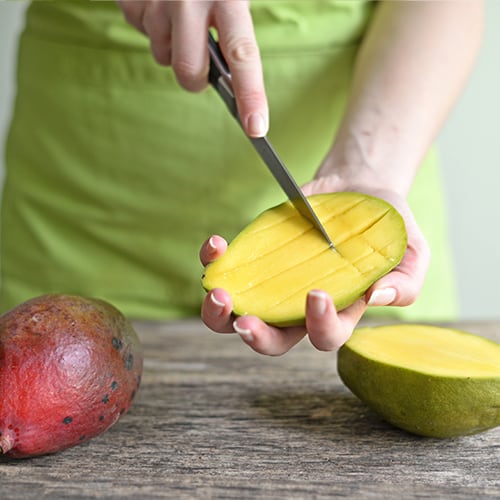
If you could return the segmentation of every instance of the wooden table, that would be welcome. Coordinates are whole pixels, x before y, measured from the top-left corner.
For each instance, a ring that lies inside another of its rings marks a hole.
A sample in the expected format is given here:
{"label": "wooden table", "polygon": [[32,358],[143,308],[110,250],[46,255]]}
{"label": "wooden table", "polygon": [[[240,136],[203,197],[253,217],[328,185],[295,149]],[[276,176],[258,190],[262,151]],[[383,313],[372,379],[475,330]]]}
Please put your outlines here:
{"label": "wooden table", "polygon": [[[343,497],[363,498],[500,498],[500,428],[475,436],[446,440],[420,438],[391,427],[370,411],[343,386],[336,373],[335,354],[318,352],[305,340],[284,357],[273,358],[256,355],[234,335],[216,335],[207,330],[198,320],[163,325],[137,323],[136,327],[145,347],[146,361],[141,389],[132,410],[110,430],[87,443],[54,455],[19,461],[0,459],[0,499],[81,498],[260,498],[296,498],[313,499]],[[500,323],[471,323],[457,326],[500,341]]]}

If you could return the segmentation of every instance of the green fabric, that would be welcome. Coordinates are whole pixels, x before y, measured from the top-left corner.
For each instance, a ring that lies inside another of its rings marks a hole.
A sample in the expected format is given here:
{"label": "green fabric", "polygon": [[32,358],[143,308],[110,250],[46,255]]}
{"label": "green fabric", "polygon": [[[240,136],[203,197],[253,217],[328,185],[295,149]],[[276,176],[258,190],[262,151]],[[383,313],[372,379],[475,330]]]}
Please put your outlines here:
{"label": "green fabric", "polygon": [[[197,315],[204,293],[199,282],[202,270],[197,257],[200,245],[210,234],[217,233],[230,239],[258,213],[285,198],[213,90],[191,95],[178,87],[171,69],[157,66],[152,59],[146,38],[127,25],[114,2],[36,2],[28,8],[26,26],[20,41],[18,65],[18,92],[6,149],[6,176],[1,213],[1,310],[5,310],[33,296],[51,292],[75,293],[107,299],[132,318],[171,319]],[[372,3],[322,0],[307,2],[253,2],[252,11],[262,55],[271,115],[271,139],[300,184],[310,179],[331,143],[345,103],[355,54],[373,7]],[[434,260],[425,291],[415,306],[390,311],[406,314],[405,318],[448,319],[454,314],[453,282],[446,245],[445,226],[436,159],[431,156],[420,172],[411,200],[419,221],[434,249]]]}

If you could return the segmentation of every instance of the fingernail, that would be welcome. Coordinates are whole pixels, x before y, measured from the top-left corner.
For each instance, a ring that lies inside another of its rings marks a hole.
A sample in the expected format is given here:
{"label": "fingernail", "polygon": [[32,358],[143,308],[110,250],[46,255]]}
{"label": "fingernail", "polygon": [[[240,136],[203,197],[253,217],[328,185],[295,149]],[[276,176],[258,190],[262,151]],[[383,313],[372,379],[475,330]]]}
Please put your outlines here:
{"label": "fingernail", "polygon": [[374,291],[371,295],[368,302],[368,306],[384,306],[389,305],[395,300],[396,296],[396,290],[393,288],[387,288],[383,289],[379,289]]}
{"label": "fingernail", "polygon": [[238,326],[237,321],[233,322],[233,327],[236,333],[239,334],[242,339],[247,342],[252,342],[253,340],[253,335],[251,331],[252,330],[242,328]]}
{"label": "fingernail", "polygon": [[216,250],[217,248],[216,244],[215,246],[214,238],[212,237],[210,237],[208,241],[208,245],[209,245],[211,249]]}
{"label": "fingernail", "polygon": [[248,117],[247,126],[248,132],[250,136],[255,137],[261,137],[266,135],[267,130],[267,126],[263,116],[259,113],[253,113]]}
{"label": "fingernail", "polygon": [[327,297],[325,293],[317,290],[313,290],[308,293],[309,299],[309,305],[313,312],[317,315],[322,315],[326,312],[327,304]]}
{"label": "fingernail", "polygon": [[210,299],[213,304],[221,308],[225,306],[225,304],[217,299],[213,293],[210,295]]}

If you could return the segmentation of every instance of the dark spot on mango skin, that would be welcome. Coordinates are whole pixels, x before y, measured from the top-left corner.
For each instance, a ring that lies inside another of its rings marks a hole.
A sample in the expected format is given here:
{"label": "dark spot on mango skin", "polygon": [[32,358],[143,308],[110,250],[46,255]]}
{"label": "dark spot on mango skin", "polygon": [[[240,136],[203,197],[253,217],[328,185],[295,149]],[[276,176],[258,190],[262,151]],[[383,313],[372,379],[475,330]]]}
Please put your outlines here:
{"label": "dark spot on mango skin", "polygon": [[132,353],[128,353],[125,358],[125,368],[128,370],[132,370],[133,366],[134,358]]}
{"label": "dark spot on mango skin", "polygon": [[62,421],[63,424],[70,424],[73,420],[74,419],[70,416],[66,416]]}
{"label": "dark spot on mango skin", "polygon": [[99,421],[103,421],[105,417],[103,416],[105,415],[101,415],[99,418]]}
{"label": "dark spot on mango skin", "polygon": [[119,386],[119,385],[117,381],[113,381],[111,385],[111,388],[114,392]]}
{"label": "dark spot on mango skin", "polygon": [[101,399],[103,400],[101,400],[103,404],[105,404],[109,402],[109,395],[107,394]]}
{"label": "dark spot on mango skin", "polygon": [[112,344],[113,348],[119,351],[123,348],[123,344],[122,340],[116,337],[113,337],[112,340]]}

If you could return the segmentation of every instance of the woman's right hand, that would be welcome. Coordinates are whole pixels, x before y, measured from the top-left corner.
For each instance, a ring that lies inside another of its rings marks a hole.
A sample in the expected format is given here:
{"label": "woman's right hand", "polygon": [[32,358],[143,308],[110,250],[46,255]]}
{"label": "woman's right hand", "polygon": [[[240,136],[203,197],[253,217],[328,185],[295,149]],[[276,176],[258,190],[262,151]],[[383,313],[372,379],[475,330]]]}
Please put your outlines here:
{"label": "woman's right hand", "polygon": [[219,43],[232,75],[232,83],[242,124],[249,136],[258,137],[266,135],[268,127],[268,108],[264,85],[259,49],[255,37],[248,0],[163,1],[159,0],[118,0],[118,4],[123,12],[126,20],[149,38],[153,57],[159,64],[172,67],[179,84],[187,90],[195,92],[203,90],[207,86],[209,65],[208,46],[208,28],[213,27],[218,30]]}

